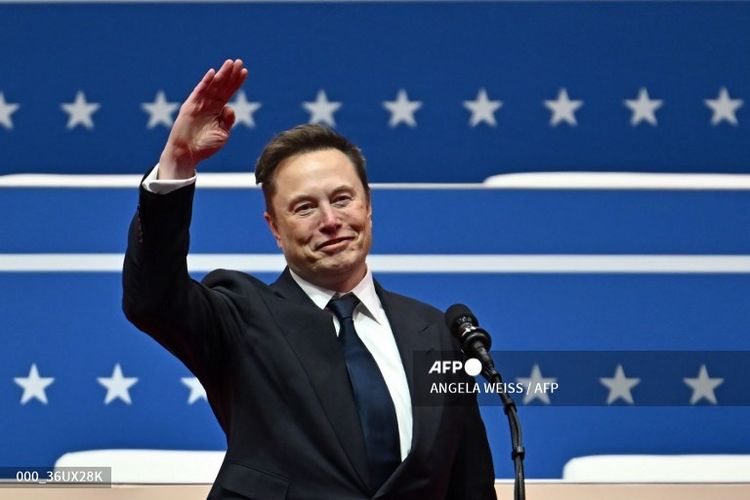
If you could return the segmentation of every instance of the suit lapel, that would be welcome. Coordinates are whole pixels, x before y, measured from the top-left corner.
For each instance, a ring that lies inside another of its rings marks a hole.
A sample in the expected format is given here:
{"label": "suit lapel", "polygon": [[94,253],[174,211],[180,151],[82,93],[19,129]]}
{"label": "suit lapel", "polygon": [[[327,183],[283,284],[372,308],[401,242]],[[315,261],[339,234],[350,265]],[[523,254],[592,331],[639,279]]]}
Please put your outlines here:
{"label": "suit lapel", "polygon": [[[376,280],[375,284],[376,290],[383,306],[395,338],[410,389],[413,393],[415,361],[415,356],[432,351],[439,348],[439,340],[429,335],[423,335],[424,331],[432,325],[423,318],[415,315],[414,310],[406,301],[398,295],[385,291]],[[414,402],[414,394],[412,393],[412,402]]]}
{"label": "suit lapel", "polygon": [[288,300],[295,305],[293,314],[278,314],[276,318],[305,371],[321,404],[362,488],[368,491],[369,475],[364,440],[356,407],[349,385],[346,366],[341,348],[337,339],[330,314],[319,309],[314,303],[296,283],[287,268],[271,287],[275,294]]}
{"label": "suit lapel", "polygon": [[[398,295],[385,291],[376,280],[375,287],[385,311],[394,334],[410,390],[413,424],[411,449],[409,454],[392,475],[378,491],[375,499],[397,488],[402,478],[408,477],[411,464],[426,460],[429,450],[437,436],[438,425],[443,408],[441,395],[430,395],[427,374],[415,372],[430,366],[429,360],[438,355],[443,347],[440,342],[439,325],[431,323],[424,318],[415,314],[413,304]],[[427,395],[429,395],[429,404],[425,404]]]}

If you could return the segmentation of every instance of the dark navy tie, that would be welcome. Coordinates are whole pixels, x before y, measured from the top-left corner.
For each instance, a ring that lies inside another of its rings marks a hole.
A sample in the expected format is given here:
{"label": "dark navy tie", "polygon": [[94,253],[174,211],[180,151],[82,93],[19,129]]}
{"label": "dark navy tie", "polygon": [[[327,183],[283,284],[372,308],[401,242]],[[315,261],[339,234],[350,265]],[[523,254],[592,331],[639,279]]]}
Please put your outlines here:
{"label": "dark navy tie", "polygon": [[356,332],[353,321],[353,312],[360,300],[352,293],[330,300],[327,308],[337,316],[340,324],[339,336],[362,428],[370,472],[371,486],[374,492],[382,485],[400,463],[400,451],[398,427],[393,402],[382,374],[373,357]]}

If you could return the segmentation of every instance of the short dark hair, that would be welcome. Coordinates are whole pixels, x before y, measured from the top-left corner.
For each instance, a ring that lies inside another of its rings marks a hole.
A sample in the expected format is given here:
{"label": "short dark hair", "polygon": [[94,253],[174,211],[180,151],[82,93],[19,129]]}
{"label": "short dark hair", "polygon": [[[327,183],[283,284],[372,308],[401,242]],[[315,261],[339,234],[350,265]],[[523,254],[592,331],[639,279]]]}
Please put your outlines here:
{"label": "short dark hair", "polygon": [[276,191],[275,180],[275,175],[277,168],[282,161],[296,155],[328,149],[337,149],[346,155],[351,161],[369,199],[370,191],[366,171],[366,161],[360,149],[341,134],[326,126],[315,124],[304,124],[282,132],[273,137],[263,150],[255,165],[255,172],[256,184],[260,184],[263,191],[267,211],[272,212],[271,200]]}

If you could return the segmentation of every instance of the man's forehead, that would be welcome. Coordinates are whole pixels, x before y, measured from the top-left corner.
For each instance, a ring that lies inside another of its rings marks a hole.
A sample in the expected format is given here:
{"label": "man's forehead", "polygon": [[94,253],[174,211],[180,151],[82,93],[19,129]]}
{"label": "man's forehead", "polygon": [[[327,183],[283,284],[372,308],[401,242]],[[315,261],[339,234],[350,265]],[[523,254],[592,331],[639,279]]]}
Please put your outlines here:
{"label": "man's forehead", "polygon": [[273,180],[274,188],[270,204],[280,203],[285,206],[301,198],[310,197],[322,194],[327,196],[331,194],[343,190],[362,191],[369,200],[369,191],[359,174],[353,161],[343,152],[335,148],[327,148],[297,154],[283,159],[277,166]]}
{"label": "man's forehead", "polygon": [[279,162],[276,171],[277,176],[282,171],[304,172],[304,170],[316,167],[324,167],[333,168],[340,167],[344,172],[350,169],[355,173],[356,169],[354,164],[348,156],[340,150],[333,148],[327,148],[325,149],[302,152],[285,158]]}
{"label": "man's forehead", "polygon": [[313,152],[289,158],[280,163],[275,176],[276,192],[288,190],[284,188],[291,188],[296,191],[308,187],[315,188],[326,186],[329,190],[336,187],[331,184],[352,185],[361,184],[356,168],[349,158],[339,151],[340,155],[317,155]]}

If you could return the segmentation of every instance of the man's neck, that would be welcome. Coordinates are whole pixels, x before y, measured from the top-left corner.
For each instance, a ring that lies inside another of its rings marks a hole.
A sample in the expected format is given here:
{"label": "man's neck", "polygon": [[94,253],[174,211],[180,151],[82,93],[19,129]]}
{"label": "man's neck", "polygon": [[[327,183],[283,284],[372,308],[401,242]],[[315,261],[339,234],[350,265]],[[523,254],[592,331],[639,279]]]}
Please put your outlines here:
{"label": "man's neck", "polygon": [[308,283],[319,288],[340,294],[350,293],[367,275],[368,271],[367,265],[365,264],[362,269],[356,273],[347,275],[340,280],[333,279],[329,281],[322,281],[315,278],[311,279],[296,272],[290,268],[290,270],[294,275],[296,277],[303,280]]}
{"label": "man's neck", "polygon": [[324,291],[336,294],[343,294],[351,292],[355,288],[365,279],[368,274],[368,268],[365,264],[361,273],[359,272],[354,275],[349,275],[345,280],[327,282],[323,283],[318,280],[312,280],[305,277],[296,272],[290,267],[289,269],[293,277],[298,283],[303,282],[311,286],[315,287]]}

